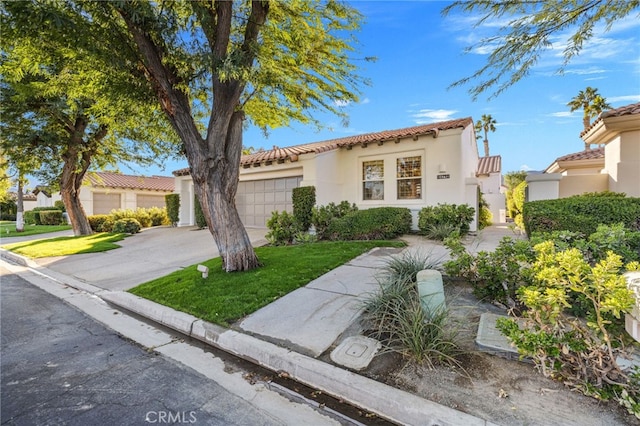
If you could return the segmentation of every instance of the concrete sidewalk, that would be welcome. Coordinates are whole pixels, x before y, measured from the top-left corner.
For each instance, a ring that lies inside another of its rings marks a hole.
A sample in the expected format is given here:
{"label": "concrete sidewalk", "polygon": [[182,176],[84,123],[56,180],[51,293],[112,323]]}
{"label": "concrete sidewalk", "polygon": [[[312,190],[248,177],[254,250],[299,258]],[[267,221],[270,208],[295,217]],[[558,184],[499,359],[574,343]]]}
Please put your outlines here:
{"label": "concrete sidewalk", "polygon": [[[365,297],[378,289],[376,275],[383,264],[402,250],[380,248],[363,255],[328,273],[245,318],[231,331],[119,290],[129,288],[177,269],[217,256],[212,239],[208,231],[195,231],[182,228],[161,228],[149,230],[123,241],[122,248],[110,252],[45,259],[34,262],[30,260],[23,263],[39,273],[53,278],[59,283],[82,289],[120,307],[275,371],[284,372],[292,378],[400,424],[485,425],[490,422],[426,400],[316,359],[335,343],[360,315]],[[494,249],[505,235],[518,238],[507,225],[491,227],[464,241],[471,251]],[[433,259],[446,259],[447,251],[443,245],[418,236],[405,236],[409,246],[407,250],[428,255]],[[264,229],[248,230],[254,244],[264,243]]]}

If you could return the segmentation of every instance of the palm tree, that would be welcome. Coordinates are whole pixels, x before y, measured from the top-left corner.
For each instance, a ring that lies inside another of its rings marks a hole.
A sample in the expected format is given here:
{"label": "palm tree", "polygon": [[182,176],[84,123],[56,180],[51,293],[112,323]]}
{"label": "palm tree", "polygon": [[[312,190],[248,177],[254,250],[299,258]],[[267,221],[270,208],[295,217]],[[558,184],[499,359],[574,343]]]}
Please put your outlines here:
{"label": "palm tree", "polygon": [[[571,112],[581,109],[584,111],[583,120],[584,131],[588,130],[591,124],[591,119],[596,117],[603,111],[612,108],[600,94],[598,94],[598,90],[588,86],[584,91],[580,90],[577,96],[576,96],[567,104],[570,108]],[[585,143],[585,150],[590,149],[590,145]]]}
{"label": "palm tree", "polygon": [[484,156],[487,157],[489,156],[489,148],[488,131],[495,132],[496,128],[495,129],[496,122],[490,114],[483,114],[480,120],[476,121],[475,128],[476,134],[483,130],[484,134],[483,142],[484,144]]}

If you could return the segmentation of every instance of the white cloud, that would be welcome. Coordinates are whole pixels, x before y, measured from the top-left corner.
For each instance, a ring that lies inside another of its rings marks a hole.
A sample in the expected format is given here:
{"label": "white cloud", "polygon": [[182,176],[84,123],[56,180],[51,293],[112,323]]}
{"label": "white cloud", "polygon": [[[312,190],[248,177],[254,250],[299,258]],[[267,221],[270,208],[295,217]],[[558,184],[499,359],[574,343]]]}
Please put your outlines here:
{"label": "white cloud", "polygon": [[549,114],[549,116],[554,117],[561,118],[565,118],[572,117],[576,116],[575,112],[563,111],[559,111],[561,112],[556,112]]}
{"label": "white cloud", "polygon": [[533,168],[525,164],[524,164],[520,166],[520,171],[530,171],[534,170]]}
{"label": "white cloud", "polygon": [[351,102],[352,101],[336,99],[338,100],[334,100],[334,105],[338,107],[345,107],[351,104]]}
{"label": "white cloud", "polygon": [[626,102],[640,102],[640,94],[636,94],[634,95],[625,95],[621,96],[607,97],[606,100],[611,103]]}
{"label": "white cloud", "polygon": [[365,98],[363,99],[358,103],[361,104],[366,104],[370,103],[370,99],[369,98]]}
{"label": "white cloud", "polygon": [[412,114],[412,117],[417,124],[424,124],[447,120],[452,118],[452,115],[459,111],[455,110],[451,110],[439,109],[435,110],[431,109],[422,109],[416,113]]}

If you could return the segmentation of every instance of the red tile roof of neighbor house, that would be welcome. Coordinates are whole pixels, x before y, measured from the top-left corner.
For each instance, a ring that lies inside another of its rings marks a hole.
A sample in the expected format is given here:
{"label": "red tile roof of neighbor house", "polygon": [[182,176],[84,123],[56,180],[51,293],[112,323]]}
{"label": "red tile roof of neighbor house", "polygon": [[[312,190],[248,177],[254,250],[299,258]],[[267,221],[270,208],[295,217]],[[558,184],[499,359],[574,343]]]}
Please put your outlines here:
{"label": "red tile roof of neighbor house", "polygon": [[[453,120],[394,130],[389,130],[346,137],[324,141],[293,146],[280,148],[276,146],[272,149],[241,156],[241,165],[246,167],[257,164],[276,162],[282,162],[286,160],[297,161],[299,155],[313,153],[320,153],[357,145],[365,146],[370,143],[382,143],[412,137],[417,137],[429,134],[437,135],[441,131],[467,127],[474,124],[471,117]],[[189,167],[172,172],[177,176],[189,175]]]}
{"label": "red tile roof of neighbor house", "polygon": [[624,106],[614,109],[602,112],[592,124],[585,130],[580,133],[581,137],[587,133],[592,129],[601,121],[606,118],[640,114],[640,103],[636,103]]}
{"label": "red tile roof of neighbor house", "polygon": [[159,191],[166,192],[173,192],[175,181],[173,177],[155,176],[148,177],[142,176],[124,175],[119,173],[107,172],[89,172],[85,175],[85,179],[91,186],[97,187],[131,189]]}
{"label": "red tile roof of neighbor house", "polygon": [[604,147],[600,147],[595,149],[586,150],[574,153],[559,157],[554,162],[575,161],[584,160],[599,159],[604,158]]}
{"label": "red tile roof of neighbor house", "polygon": [[477,170],[476,174],[479,176],[482,175],[488,175],[492,173],[497,173],[501,172],[501,156],[497,155],[498,156],[493,156],[483,157],[479,158]]}

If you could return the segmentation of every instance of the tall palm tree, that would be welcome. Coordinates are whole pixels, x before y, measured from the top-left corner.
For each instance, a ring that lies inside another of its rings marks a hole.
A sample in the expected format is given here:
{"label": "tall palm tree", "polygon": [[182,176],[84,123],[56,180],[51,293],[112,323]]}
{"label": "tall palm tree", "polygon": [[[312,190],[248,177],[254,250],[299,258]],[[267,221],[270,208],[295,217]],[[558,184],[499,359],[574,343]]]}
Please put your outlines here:
{"label": "tall palm tree", "polygon": [[[584,91],[580,90],[577,96],[576,96],[567,104],[570,108],[571,112],[581,109],[584,111],[583,120],[584,131],[588,130],[591,124],[591,119],[596,117],[603,111],[612,108],[600,94],[598,94],[598,90],[588,86]],[[590,149],[590,145],[585,143],[585,150]]]}
{"label": "tall palm tree", "polygon": [[490,114],[483,114],[480,120],[476,121],[475,127],[476,133],[483,131],[484,133],[483,144],[484,142],[484,156],[487,157],[489,156],[489,148],[488,131],[495,132],[496,128],[495,129],[496,122]]}

